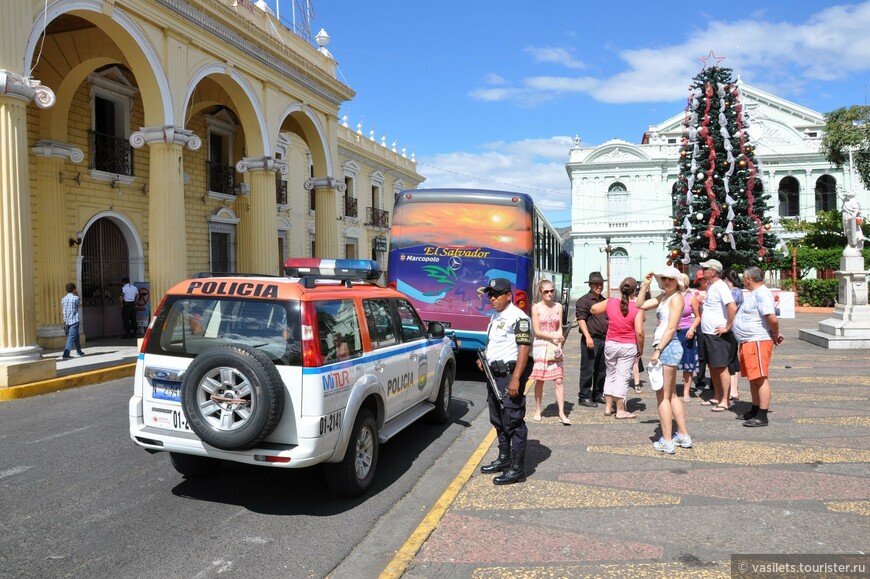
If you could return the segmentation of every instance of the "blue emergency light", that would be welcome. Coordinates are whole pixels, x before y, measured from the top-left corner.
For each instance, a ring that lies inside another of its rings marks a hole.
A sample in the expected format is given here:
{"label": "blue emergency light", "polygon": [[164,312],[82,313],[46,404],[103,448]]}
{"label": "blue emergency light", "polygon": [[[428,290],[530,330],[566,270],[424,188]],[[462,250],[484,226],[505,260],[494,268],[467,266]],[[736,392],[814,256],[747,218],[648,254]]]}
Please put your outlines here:
{"label": "blue emergency light", "polygon": [[297,277],[312,276],[325,279],[348,279],[360,281],[376,281],[382,273],[377,262],[372,260],[338,259],[304,258],[290,258],[285,261],[284,268],[285,274],[290,277]]}

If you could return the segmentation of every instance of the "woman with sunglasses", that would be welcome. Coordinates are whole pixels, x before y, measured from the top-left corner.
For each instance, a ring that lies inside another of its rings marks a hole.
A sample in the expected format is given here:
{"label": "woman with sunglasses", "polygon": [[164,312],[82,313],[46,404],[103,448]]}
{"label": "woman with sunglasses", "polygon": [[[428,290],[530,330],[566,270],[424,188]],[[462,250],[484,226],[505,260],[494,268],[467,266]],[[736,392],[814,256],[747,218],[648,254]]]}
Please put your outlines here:
{"label": "woman with sunglasses", "polygon": [[[681,274],[676,268],[669,266],[658,273],[650,273],[646,275],[636,302],[637,307],[643,310],[655,309],[658,322],[653,339],[654,352],[650,362],[654,365],[659,363],[663,365],[664,384],[662,388],[656,391],[657,404],[662,434],[661,438],[653,444],[656,451],[674,455],[676,445],[686,448],[692,448],[692,441],[686,430],[685,416],[682,402],[677,399],[676,388],[677,367],[682,357],[682,347],[677,337],[677,329],[684,307],[684,301],[679,291],[683,285]],[[643,299],[651,283],[654,276],[663,292],[655,298]],[[673,421],[677,422],[677,434],[673,436]]]}
{"label": "woman with sunglasses", "polygon": [[[560,423],[567,426],[571,424],[564,411],[563,370],[563,360],[560,352],[564,341],[562,330],[563,309],[561,303],[555,301],[555,288],[549,279],[541,279],[537,285],[539,301],[532,306],[531,315],[534,331],[533,356],[534,364],[530,379],[535,381],[535,389],[534,393],[536,409],[533,419],[539,422],[542,417],[542,399],[544,382],[548,380],[554,381]],[[556,354],[555,359],[547,360],[548,342],[551,350],[555,348]]]}

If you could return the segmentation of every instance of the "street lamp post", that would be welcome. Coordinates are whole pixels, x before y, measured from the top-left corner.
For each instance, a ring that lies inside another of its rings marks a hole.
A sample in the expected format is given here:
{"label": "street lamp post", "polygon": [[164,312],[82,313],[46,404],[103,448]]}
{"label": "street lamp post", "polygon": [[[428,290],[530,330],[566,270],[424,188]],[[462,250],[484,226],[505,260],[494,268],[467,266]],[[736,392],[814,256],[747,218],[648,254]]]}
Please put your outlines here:
{"label": "street lamp post", "polygon": [[606,237],[605,239],[606,245],[600,249],[600,251],[606,253],[606,286],[607,288],[606,297],[610,299],[611,291],[610,266],[611,255],[614,250],[610,244],[611,240],[611,237]]}

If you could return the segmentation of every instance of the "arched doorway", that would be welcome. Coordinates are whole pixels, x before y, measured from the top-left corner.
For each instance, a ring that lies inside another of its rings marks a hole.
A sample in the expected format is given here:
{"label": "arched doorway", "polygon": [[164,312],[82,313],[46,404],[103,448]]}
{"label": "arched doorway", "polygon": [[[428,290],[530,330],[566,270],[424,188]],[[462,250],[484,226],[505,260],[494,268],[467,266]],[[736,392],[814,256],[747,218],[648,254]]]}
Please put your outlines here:
{"label": "arched doorway", "polygon": [[617,247],[612,250],[610,261],[610,280],[608,280],[608,288],[618,288],[622,280],[629,276],[629,258],[627,250],[622,247]]}
{"label": "arched doorway", "polygon": [[833,176],[825,174],[817,179],[815,189],[816,213],[833,210],[837,209],[836,180]]}
{"label": "arched doorway", "polygon": [[82,241],[81,280],[80,295],[82,299],[84,332],[89,339],[123,335],[124,331],[121,316],[121,306],[119,302],[121,279],[129,276],[129,252],[127,243],[119,227],[111,219],[103,217],[94,222],[88,229]]}

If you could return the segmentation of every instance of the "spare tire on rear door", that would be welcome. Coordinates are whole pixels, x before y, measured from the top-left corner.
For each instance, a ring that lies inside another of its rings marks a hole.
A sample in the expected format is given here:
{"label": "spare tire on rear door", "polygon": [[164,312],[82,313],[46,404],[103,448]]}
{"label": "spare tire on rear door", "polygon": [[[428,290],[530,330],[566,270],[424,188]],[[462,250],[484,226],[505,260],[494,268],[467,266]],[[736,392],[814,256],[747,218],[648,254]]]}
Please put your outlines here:
{"label": "spare tire on rear door", "polygon": [[278,424],[284,410],[284,388],[282,379],[273,362],[265,354],[247,346],[237,345],[224,345],[207,350],[195,358],[184,375],[181,390],[182,407],[189,426],[203,442],[220,449],[229,450],[240,450],[252,448],[268,436]]}

